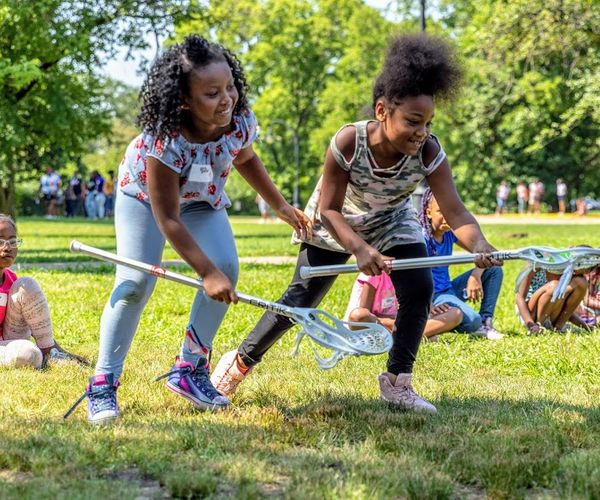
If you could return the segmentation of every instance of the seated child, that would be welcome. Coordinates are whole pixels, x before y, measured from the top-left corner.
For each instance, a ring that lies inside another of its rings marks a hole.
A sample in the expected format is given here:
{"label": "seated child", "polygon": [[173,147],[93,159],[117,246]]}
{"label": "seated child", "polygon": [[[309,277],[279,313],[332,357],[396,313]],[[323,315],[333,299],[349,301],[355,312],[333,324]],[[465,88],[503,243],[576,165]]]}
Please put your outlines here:
{"label": "seated child", "polygon": [[[459,308],[462,313],[462,320],[456,329],[465,332],[492,340],[502,339],[503,335],[493,327],[492,320],[502,283],[503,275],[502,267],[492,267],[484,269],[475,267],[450,281],[448,266],[439,266],[432,268],[434,287],[433,305],[447,304]],[[446,221],[430,189],[423,193],[421,204],[421,211],[419,215],[429,256],[447,256],[452,254],[454,242],[462,246]],[[481,301],[479,312],[475,311],[466,301]]]}
{"label": "seated child", "polygon": [[580,273],[576,273],[570,281],[564,297],[553,302],[551,300],[553,293],[557,286],[561,276],[543,270],[525,269],[517,279],[516,292],[516,311],[520,321],[527,329],[529,334],[539,334],[546,329],[564,332],[568,329],[567,325],[569,321],[578,326],[587,327],[585,323],[581,320],[576,312],[578,306],[584,298],[587,290],[587,279]]}
{"label": "seated child", "polygon": [[[394,327],[396,315],[399,307],[392,281],[389,275],[385,272],[375,276],[370,276],[360,273],[353,286],[349,303],[344,318],[348,321],[371,322],[383,324],[391,333]],[[437,335],[452,330],[462,322],[462,314],[460,309],[441,304],[432,308],[423,333],[426,339],[434,340]]]}
{"label": "seated child", "polygon": [[[66,352],[58,345],[53,336],[51,321],[46,299],[37,282],[31,278],[25,277],[18,278],[9,268],[16,258],[17,249],[21,242],[17,237],[16,225],[12,218],[0,213],[0,366],[19,368],[25,366],[41,368],[50,360],[73,359],[86,364],[84,359]],[[31,336],[35,339],[35,344],[29,340]]]}
{"label": "seated child", "polygon": [[583,300],[576,310],[576,313],[582,322],[593,328],[597,327],[600,323],[600,266],[597,266],[584,275],[586,277],[588,284],[587,292]]}

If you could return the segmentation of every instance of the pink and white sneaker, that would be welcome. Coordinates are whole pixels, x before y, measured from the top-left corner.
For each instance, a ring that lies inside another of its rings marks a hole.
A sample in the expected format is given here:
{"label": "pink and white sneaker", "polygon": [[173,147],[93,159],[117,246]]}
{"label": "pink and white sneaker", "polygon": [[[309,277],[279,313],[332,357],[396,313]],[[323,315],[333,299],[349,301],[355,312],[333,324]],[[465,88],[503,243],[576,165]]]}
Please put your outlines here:
{"label": "pink and white sneaker", "polygon": [[222,356],[211,375],[211,382],[218,392],[229,398],[235,393],[239,385],[248,375],[252,371],[253,367],[245,367],[238,358],[237,349],[226,353]]}
{"label": "pink and white sneaker", "polygon": [[503,339],[504,335],[493,327],[492,321],[491,317],[484,319],[480,327],[475,331],[471,333],[472,335],[486,338],[489,340],[498,340]]}
{"label": "pink and white sneaker", "polygon": [[378,379],[380,387],[380,399],[398,406],[404,409],[417,412],[423,412],[435,414],[437,411],[436,407],[417,394],[412,387],[412,374],[408,373],[395,375],[385,372],[379,375]]}

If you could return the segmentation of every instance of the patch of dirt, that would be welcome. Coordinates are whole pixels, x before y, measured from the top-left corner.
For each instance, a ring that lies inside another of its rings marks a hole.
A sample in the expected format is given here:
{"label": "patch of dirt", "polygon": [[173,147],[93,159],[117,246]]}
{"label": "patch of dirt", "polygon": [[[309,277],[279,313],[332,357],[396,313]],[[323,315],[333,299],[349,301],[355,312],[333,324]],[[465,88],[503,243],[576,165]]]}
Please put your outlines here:
{"label": "patch of dirt", "polygon": [[0,469],[0,480],[6,483],[15,484],[20,484],[25,483],[33,479],[33,474],[29,472],[23,472],[4,469]]}
{"label": "patch of dirt", "polygon": [[169,493],[158,481],[143,475],[136,467],[132,467],[118,471],[110,471],[103,475],[107,478],[126,482],[134,486],[139,490],[135,500],[147,500],[163,498],[172,498]]}

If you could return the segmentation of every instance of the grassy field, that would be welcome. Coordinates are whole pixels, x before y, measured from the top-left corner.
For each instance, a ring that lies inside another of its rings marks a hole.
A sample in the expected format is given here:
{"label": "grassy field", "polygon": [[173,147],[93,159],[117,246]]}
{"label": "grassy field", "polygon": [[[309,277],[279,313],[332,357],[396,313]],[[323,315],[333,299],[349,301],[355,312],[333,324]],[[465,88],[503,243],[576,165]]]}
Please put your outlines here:
{"label": "grassy field", "polygon": [[[265,361],[240,388],[233,410],[217,414],[201,413],[152,380],[169,369],[180,343],[194,289],[161,281],[145,311],[126,365],[118,398],[125,416],[114,427],[89,428],[83,406],[65,423],[60,417],[81,393],[92,370],[69,364],[53,366],[44,371],[0,369],[0,499],[9,498],[243,498],[270,497],[307,498],[600,498],[600,437],[599,334],[526,336],[514,316],[513,284],[521,264],[512,262],[505,264],[505,280],[495,325],[508,335],[500,342],[477,341],[460,334],[446,334],[438,343],[422,344],[415,370],[415,387],[438,407],[439,415],[425,416],[400,412],[379,402],[376,377],[385,365],[385,356],[347,359],[330,372],[319,372],[305,343],[298,358],[289,358],[294,335],[290,333],[269,352]],[[112,284],[111,268],[90,268],[73,271],[28,270],[27,274],[39,279],[50,301],[57,339],[66,347],[96,360],[99,318]],[[114,249],[111,225],[20,220],[21,235],[26,242],[20,261],[40,262],[71,257],[65,249],[73,236],[106,249]],[[483,227],[493,244],[504,249],[543,243],[558,247],[585,242],[600,247],[600,234],[595,226],[491,225]],[[252,224],[244,220],[234,223],[240,255],[293,255],[285,226]],[[242,265],[239,290],[276,300],[292,274],[292,266]],[[261,310],[241,304],[230,309],[215,343],[215,358],[235,347],[260,316]],[[320,307],[340,317],[343,313],[353,277],[342,276]]]}

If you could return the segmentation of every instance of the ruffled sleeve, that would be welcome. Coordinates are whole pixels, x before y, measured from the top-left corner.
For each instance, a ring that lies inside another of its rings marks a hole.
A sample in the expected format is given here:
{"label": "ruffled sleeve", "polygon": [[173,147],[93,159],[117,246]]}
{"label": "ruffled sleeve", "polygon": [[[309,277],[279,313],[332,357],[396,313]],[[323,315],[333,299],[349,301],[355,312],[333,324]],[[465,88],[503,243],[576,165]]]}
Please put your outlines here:
{"label": "ruffled sleeve", "polygon": [[164,140],[155,138],[151,138],[151,143],[147,156],[155,158],[177,173],[180,174],[184,166],[184,162],[182,156],[182,150],[178,143],[177,138],[173,138]]}
{"label": "ruffled sleeve", "polygon": [[244,149],[251,145],[256,139],[258,135],[258,126],[256,118],[254,114],[250,109],[245,109],[240,114],[235,117],[236,125],[236,129],[234,133],[235,137],[240,141],[239,149]]}

